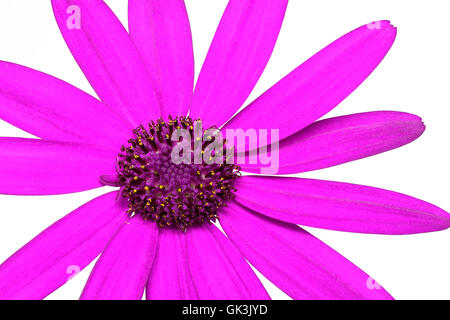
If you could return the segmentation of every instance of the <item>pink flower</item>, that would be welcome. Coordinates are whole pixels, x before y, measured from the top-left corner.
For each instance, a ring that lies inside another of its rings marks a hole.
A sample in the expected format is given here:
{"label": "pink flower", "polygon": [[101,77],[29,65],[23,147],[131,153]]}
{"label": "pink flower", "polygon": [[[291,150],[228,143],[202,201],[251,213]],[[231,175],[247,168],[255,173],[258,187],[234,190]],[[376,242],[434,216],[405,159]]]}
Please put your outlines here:
{"label": "pink flower", "polygon": [[[293,299],[391,299],[384,289],[372,290],[370,277],[349,261],[296,224],[352,232],[386,234],[411,234],[447,229],[450,225],[450,216],[436,206],[408,196],[380,189],[343,183],[296,178],[260,176],[238,176],[234,166],[216,167],[209,165],[175,167],[164,158],[171,146],[160,133],[170,133],[170,126],[176,126],[174,115],[180,126],[188,127],[193,123],[186,117],[201,118],[204,127],[219,126],[229,128],[280,129],[280,174],[299,173],[328,167],[370,156],[402,146],[418,138],[425,131],[420,117],[407,113],[384,111],[357,114],[316,121],[340,103],[364,81],[382,60],[394,42],[397,30],[385,20],[358,28],[337,40],[293,71],[228,122],[249,95],[264,69],[274,47],[286,11],[287,0],[230,0],[213,41],[194,90],[194,64],[190,27],[183,0],[129,0],[129,34],[102,0],[52,0],[56,19],[69,48],[101,101],[58,79],[13,63],[0,62],[0,118],[42,139],[0,138],[0,193],[15,195],[49,195],[78,192],[112,184],[120,187],[120,191],[110,192],[87,203],[48,228],[0,265],[0,299],[42,299],[67,281],[70,266],[82,269],[101,254],[82,294],[82,299],[141,299],[145,286],[147,299],[269,299],[268,294],[245,259]],[[69,28],[68,15],[74,7],[79,8],[81,27]],[[257,173],[264,164],[242,165],[242,171]],[[217,215],[228,238],[212,223]],[[144,128],[148,121],[166,120]],[[129,145],[121,148],[131,138]]]}

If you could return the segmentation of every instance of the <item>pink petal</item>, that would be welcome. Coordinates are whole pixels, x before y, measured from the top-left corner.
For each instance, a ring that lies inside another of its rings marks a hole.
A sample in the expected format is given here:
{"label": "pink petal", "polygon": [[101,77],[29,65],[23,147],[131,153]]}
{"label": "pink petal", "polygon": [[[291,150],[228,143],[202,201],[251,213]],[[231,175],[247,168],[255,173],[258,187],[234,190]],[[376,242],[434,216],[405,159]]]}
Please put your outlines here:
{"label": "pink petal", "polygon": [[[160,108],[150,79],[143,62],[130,37],[120,22],[103,0],[52,0],[54,13],[61,32],[72,54],[100,99],[126,117],[136,127],[140,124],[160,117]],[[79,10],[81,24],[79,29],[75,28],[77,24],[71,24]]]}
{"label": "pink petal", "polygon": [[221,224],[227,234],[250,263],[278,287],[294,299],[389,299],[393,298],[382,288],[376,289],[373,280],[365,273],[337,252],[301,228],[273,220],[260,215],[251,213],[239,205],[232,202],[229,206],[225,207],[221,217]]}
{"label": "pink petal", "polygon": [[105,105],[96,99],[67,83],[44,73],[16,64],[0,61],[0,118],[32,134],[44,139],[82,142],[86,142],[118,149],[127,139],[132,127],[128,121],[122,119]]}
{"label": "pink petal", "polygon": [[41,233],[13,255],[0,266],[0,299],[42,299],[61,286],[73,276],[75,272],[78,272],[88,265],[103,249],[113,234],[125,220],[125,207],[120,205],[116,201],[118,192],[112,192],[92,200],[63,218]]}
{"label": "pink petal", "polygon": [[[279,147],[279,164],[277,174],[285,174],[305,172],[333,166],[371,156],[400,147],[409,143],[421,136],[425,129],[423,122],[419,117],[408,113],[385,111],[379,111],[342,116],[318,121],[297,133],[281,141]],[[261,168],[274,165],[273,163],[268,165],[261,164],[259,156],[256,164],[251,164],[247,154],[246,163],[241,165],[243,171],[261,173]]]}
{"label": "pink petal", "polygon": [[218,27],[197,82],[190,114],[194,117],[201,117],[205,128],[215,125],[219,126],[226,122],[240,107],[245,101],[253,89],[264,69],[271,55],[281,27],[288,0],[256,0],[250,1],[230,0]]}
{"label": "pink petal", "polygon": [[80,299],[87,300],[141,300],[151,267],[158,242],[158,228],[155,223],[151,222],[145,221],[140,217],[136,217],[131,219],[125,224],[121,228],[108,245],[97,262],[83,291]]}
{"label": "pink petal", "polygon": [[[161,284],[148,282],[149,297],[156,299],[168,297],[167,290],[176,290],[169,297],[173,298],[209,300],[226,299],[246,300],[251,299],[266,299],[270,298],[257,277],[245,260],[227,238],[213,225],[205,225],[197,228],[191,228],[184,234],[179,232],[178,237],[186,237],[175,245],[185,254],[178,254],[174,252],[160,251],[158,255],[170,253],[172,257],[163,260],[159,260],[152,271],[150,281],[161,276],[160,280],[170,287],[161,288]],[[162,262],[171,262],[178,265],[162,266]],[[184,268],[188,271],[177,271]]]}
{"label": "pink petal", "polygon": [[130,35],[142,56],[147,68],[155,83],[165,116],[170,115],[187,115],[192,98],[194,81],[194,62],[192,40],[189,21],[184,1],[180,0],[130,0],[128,5],[129,25]]}
{"label": "pink petal", "polygon": [[227,128],[279,129],[279,135],[280,139],[287,137],[305,127],[321,117],[335,107],[349,95],[367,78],[383,59],[391,47],[396,36],[396,29],[387,21],[381,21],[378,28],[363,26],[342,37],[315,55],[285,77],[243,110],[227,124]]}
{"label": "pink petal", "polygon": [[99,179],[100,175],[115,174],[115,162],[116,152],[85,144],[39,140],[33,139],[0,137],[0,194],[31,195],[45,195],[60,194],[84,191],[102,186]]}
{"label": "pink petal", "polygon": [[246,177],[241,178],[237,183],[237,201],[243,205],[257,212],[282,221],[314,227],[351,232],[383,234],[410,234],[428,232],[446,229],[450,227],[450,215],[441,209],[429,203],[398,193],[381,189],[345,183],[295,178],[259,177]]}
{"label": "pink petal", "polygon": [[159,246],[157,252],[149,278],[146,291],[146,298],[150,300],[178,300],[199,299],[194,282],[189,270],[189,262],[187,254],[188,243],[187,242],[187,236],[174,229],[165,229],[160,234]]}

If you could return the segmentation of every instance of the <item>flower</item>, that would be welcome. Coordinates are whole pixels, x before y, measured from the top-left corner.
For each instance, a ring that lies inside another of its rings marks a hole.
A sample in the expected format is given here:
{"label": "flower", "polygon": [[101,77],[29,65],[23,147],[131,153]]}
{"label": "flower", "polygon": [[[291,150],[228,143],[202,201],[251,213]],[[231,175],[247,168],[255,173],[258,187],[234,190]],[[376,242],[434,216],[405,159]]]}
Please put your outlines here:
{"label": "flower", "polygon": [[[407,113],[383,111],[357,114],[315,121],[336,106],[360,85],[382,60],[394,42],[397,30],[387,21],[381,21],[358,28],[334,42],[293,71],[229,121],[251,92],[272,53],[287,6],[287,0],[230,0],[214,38],[193,93],[194,67],[190,29],[184,3],[178,0],[129,0],[129,34],[102,0],[52,0],[55,16],[66,43],[101,101],[58,79],[13,63],[0,62],[0,118],[42,139],[0,138],[0,193],[16,195],[51,195],[83,191],[108,184],[120,186],[120,190],[105,194],[85,204],[45,230],[0,266],[0,299],[42,299],[68,281],[68,270],[82,269],[101,254],[82,293],[82,299],[141,299],[145,286],[148,299],[268,299],[268,294],[245,259],[293,299],[391,299],[384,289],[372,290],[370,277],[346,259],[296,224],[351,232],[386,234],[410,234],[447,229],[450,225],[449,215],[438,207],[405,195],[375,188],[336,182],[269,176],[239,176],[234,166],[223,168],[208,165],[175,167],[165,157],[171,143],[164,138],[177,123],[188,129],[198,117],[206,127],[225,124],[224,128],[280,129],[280,174],[297,173],[319,169],[370,156],[407,144],[423,134],[424,126],[419,117]],[[241,167],[243,172],[257,173],[264,163],[246,164]],[[68,24],[68,16],[75,11],[81,23]],[[218,216],[226,236],[211,223]]]}

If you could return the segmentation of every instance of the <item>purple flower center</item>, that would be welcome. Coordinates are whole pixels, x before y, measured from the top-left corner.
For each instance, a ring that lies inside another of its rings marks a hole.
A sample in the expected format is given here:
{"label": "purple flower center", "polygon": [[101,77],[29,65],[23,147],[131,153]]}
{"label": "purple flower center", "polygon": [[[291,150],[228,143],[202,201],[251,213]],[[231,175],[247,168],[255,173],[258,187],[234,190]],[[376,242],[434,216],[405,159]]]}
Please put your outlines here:
{"label": "purple flower center", "polygon": [[[141,125],[133,131],[134,137],[130,139],[127,147],[123,145],[117,159],[116,169],[118,174],[116,186],[120,186],[122,195],[128,200],[129,214],[133,216],[137,214],[141,215],[145,220],[154,221],[161,227],[175,227],[183,231],[192,226],[212,222],[217,219],[219,210],[233,195],[236,190],[233,186],[236,179],[240,176],[239,167],[232,164],[226,164],[225,151],[220,155],[221,159],[210,164],[202,160],[200,164],[194,161],[194,154],[183,157],[186,161],[177,164],[173,160],[174,147],[185,138],[172,138],[175,131],[183,130],[189,133],[188,136],[193,137],[195,126],[200,120],[193,121],[190,117],[179,117],[173,118],[169,116],[169,121],[165,123],[162,119],[148,124],[148,130]],[[202,156],[206,147],[211,143],[202,139],[199,150]],[[194,150],[194,141],[188,145]]]}

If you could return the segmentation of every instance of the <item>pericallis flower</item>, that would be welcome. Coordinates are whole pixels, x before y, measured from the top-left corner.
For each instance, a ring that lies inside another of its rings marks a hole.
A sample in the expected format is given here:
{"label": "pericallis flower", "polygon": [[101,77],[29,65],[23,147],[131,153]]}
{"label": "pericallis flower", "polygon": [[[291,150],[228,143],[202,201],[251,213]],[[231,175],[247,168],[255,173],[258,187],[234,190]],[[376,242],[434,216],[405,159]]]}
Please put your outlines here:
{"label": "pericallis flower", "polygon": [[[377,154],[409,143],[423,134],[424,126],[419,117],[407,113],[384,111],[356,114],[316,121],[336,106],[358,87],[382,60],[394,42],[397,30],[386,20],[358,28],[334,42],[293,71],[234,117],[235,113],[246,100],[266,66],[275,44],[287,6],[287,0],[230,0],[218,27],[194,90],[194,63],[190,27],[184,3],[180,0],[129,0],[129,34],[102,0],[52,0],[55,16],[66,43],[100,100],[54,77],[8,62],[0,63],[0,118],[42,139],[0,138],[0,193],[15,195],[51,195],[77,192],[113,184],[119,189],[92,200],[55,223],[0,265],[0,297],[4,299],[42,299],[68,281],[68,267],[84,268],[100,254],[81,296],[85,299],[140,299],[145,289],[147,299],[263,299],[270,298],[249,263],[293,299],[391,299],[384,289],[372,290],[369,276],[349,261],[297,225],[360,233],[407,234],[437,231],[450,227],[450,215],[433,205],[392,191],[344,183],[272,176],[242,175],[238,172],[258,173],[264,163],[244,164],[240,168],[231,164],[174,164],[168,156],[174,147],[166,137],[176,127],[188,129],[200,118],[204,128],[239,129],[279,129],[279,174],[299,173],[328,167]],[[81,21],[79,26],[68,21],[69,13],[77,10]],[[225,234],[213,222],[219,220]]]}

